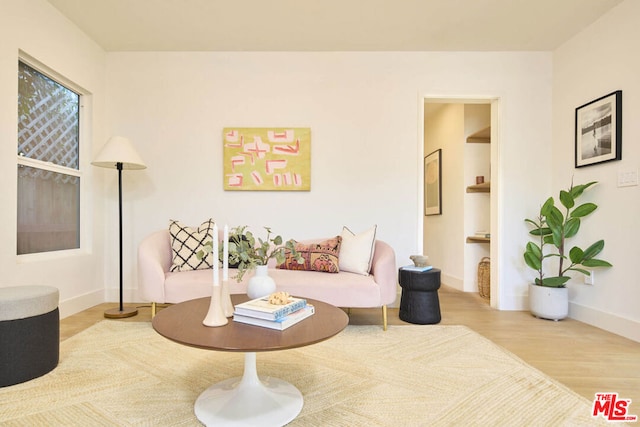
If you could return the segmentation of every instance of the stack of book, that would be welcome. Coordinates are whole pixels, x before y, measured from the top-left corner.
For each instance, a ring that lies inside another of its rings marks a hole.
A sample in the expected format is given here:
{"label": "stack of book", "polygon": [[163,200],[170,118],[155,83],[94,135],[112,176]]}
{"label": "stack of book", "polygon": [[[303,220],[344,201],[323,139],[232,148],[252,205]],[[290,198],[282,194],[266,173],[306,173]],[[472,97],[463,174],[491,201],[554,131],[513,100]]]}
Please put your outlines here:
{"label": "stack of book", "polygon": [[284,330],[305,319],[314,314],[315,310],[314,306],[307,303],[305,299],[289,297],[289,303],[282,305],[270,304],[268,295],[267,297],[259,298],[236,305],[234,311],[233,320],[237,322],[279,330]]}

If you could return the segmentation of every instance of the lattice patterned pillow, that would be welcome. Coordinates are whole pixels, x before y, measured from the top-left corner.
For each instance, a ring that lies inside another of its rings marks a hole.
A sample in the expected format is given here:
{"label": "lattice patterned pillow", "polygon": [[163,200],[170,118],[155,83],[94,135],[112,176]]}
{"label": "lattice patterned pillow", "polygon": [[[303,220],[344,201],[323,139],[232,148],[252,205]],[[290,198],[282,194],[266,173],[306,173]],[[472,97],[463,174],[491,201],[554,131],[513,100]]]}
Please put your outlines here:
{"label": "lattice patterned pillow", "polygon": [[211,239],[214,222],[211,218],[203,222],[197,229],[182,225],[179,221],[174,220],[170,220],[169,228],[172,251],[172,265],[169,270],[172,272],[214,268],[212,263],[213,257],[211,253],[199,260],[196,253],[203,249],[204,244]]}
{"label": "lattice patterned pillow", "polygon": [[324,241],[304,244],[299,242],[295,244],[296,251],[304,258],[304,262],[299,265],[288,250],[285,251],[285,261],[275,267],[281,269],[315,271],[333,273],[339,273],[338,256],[342,239],[339,235],[335,237]]}

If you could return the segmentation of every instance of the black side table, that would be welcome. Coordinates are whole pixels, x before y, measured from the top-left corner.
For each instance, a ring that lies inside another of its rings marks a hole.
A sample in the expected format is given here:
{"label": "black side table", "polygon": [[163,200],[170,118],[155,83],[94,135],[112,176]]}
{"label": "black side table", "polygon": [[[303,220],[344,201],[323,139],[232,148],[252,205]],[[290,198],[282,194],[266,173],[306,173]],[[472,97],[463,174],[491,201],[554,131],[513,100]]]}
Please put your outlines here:
{"label": "black side table", "polygon": [[399,313],[400,319],[407,322],[417,324],[435,324],[441,322],[441,315],[437,290],[440,288],[440,281],[441,271],[435,268],[422,272],[407,270],[401,268],[399,271],[399,283],[402,288],[402,292]]}

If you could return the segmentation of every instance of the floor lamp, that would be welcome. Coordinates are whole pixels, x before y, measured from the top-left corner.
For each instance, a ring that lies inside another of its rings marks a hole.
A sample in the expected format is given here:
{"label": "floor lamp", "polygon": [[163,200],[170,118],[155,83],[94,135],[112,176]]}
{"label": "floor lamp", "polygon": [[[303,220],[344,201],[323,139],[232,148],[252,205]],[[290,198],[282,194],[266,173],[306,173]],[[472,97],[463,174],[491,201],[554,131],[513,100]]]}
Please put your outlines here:
{"label": "floor lamp", "polygon": [[107,318],[122,318],[134,316],[138,313],[137,308],[123,308],[123,253],[122,237],[123,233],[122,218],[122,169],[136,170],[145,169],[146,166],[137,153],[130,141],[126,138],[118,136],[114,136],[109,139],[92,163],[95,166],[116,169],[118,170],[119,208],[119,307],[106,310],[103,315]]}

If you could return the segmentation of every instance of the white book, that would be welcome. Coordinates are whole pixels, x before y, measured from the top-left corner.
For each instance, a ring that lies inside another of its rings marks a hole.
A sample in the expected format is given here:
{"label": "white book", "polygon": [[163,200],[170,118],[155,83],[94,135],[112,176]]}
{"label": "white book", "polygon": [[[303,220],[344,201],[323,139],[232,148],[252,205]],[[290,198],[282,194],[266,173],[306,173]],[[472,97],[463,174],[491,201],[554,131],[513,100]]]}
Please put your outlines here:
{"label": "white book", "polygon": [[430,270],[434,267],[430,265],[428,266],[423,266],[419,267],[414,265],[410,265],[402,267],[403,270],[411,271],[422,272]]}
{"label": "white book", "polygon": [[309,317],[315,313],[314,305],[308,304],[306,306],[293,313],[290,314],[281,319],[273,321],[234,313],[233,320],[237,322],[279,330],[284,330]]}
{"label": "white book", "polygon": [[306,306],[306,300],[304,299],[293,297],[289,297],[289,303],[285,305],[278,305],[269,303],[269,297],[267,296],[242,303],[235,306],[235,313],[246,316],[264,319],[273,321],[280,319]]}

